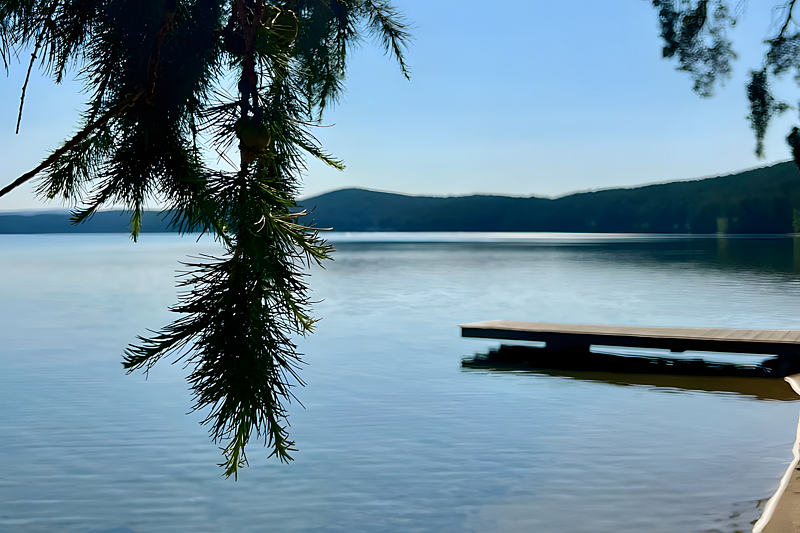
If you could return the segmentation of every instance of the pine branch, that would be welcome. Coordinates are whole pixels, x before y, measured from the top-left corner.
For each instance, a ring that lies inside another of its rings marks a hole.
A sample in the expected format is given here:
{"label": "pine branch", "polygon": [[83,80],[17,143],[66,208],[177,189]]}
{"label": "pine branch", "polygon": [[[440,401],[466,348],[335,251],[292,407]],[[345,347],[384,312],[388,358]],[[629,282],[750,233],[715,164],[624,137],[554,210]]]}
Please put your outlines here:
{"label": "pine branch", "polygon": [[0,190],[0,198],[13,190],[22,185],[34,177],[39,173],[52,165],[62,156],[74,148],[100,128],[104,127],[111,119],[119,117],[128,109],[133,106],[140,97],[147,92],[145,89],[140,89],[135,92],[130,94],[98,119],[86,127],[68,141],[60,148],[56,150],[36,167],[18,178],[12,183]]}
{"label": "pine branch", "polygon": [[37,41],[33,52],[32,52],[24,83],[22,88],[19,108],[15,134],[19,134],[20,125],[21,123],[26,92],[29,81],[30,75],[37,57],[37,53],[41,45],[42,34]]}
{"label": "pine branch", "polygon": [[155,38],[149,59],[145,87],[148,93],[151,98],[155,90],[156,81],[161,52],[165,38],[171,31],[177,9],[177,5],[174,0],[167,0],[167,6],[164,17]]}
{"label": "pine branch", "polygon": [[29,81],[30,75],[34,65],[39,50],[45,37],[48,24],[52,22],[52,18],[60,2],[54,0],[48,12],[43,18],[42,27],[36,39],[34,49],[31,56],[22,90],[15,134],[19,134],[20,125],[22,117],[26,91]]}
{"label": "pine branch", "polygon": [[[177,6],[173,0],[169,0],[170,5],[158,30],[150,56],[145,85],[129,95],[99,118],[85,128],[52,154],[35,168],[21,176],[11,184],[0,190],[0,198],[22,185],[53,164],[66,153],[73,149],[97,130],[105,126],[109,120],[119,117],[127,110],[132,107],[141,96],[145,94],[150,97],[154,94],[160,55],[164,40],[172,27]],[[30,67],[32,67],[39,44],[37,39],[37,46],[32,55]],[[23,102],[28,81],[26,77],[22,95]],[[22,113],[22,101],[19,112],[20,120]],[[19,120],[17,126],[17,134],[19,129]],[[31,72],[29,67],[28,76]]]}
{"label": "pine branch", "polygon": [[[130,212],[133,239],[140,229],[144,202],[155,194],[167,201],[174,229],[211,233],[226,249],[222,258],[204,257],[187,265],[190,269],[179,282],[178,319],[125,350],[124,369],[147,371],[168,355],[187,363],[195,410],[201,410],[213,441],[222,442],[224,475],[235,477],[248,460],[244,451],[251,438],[260,439],[280,461],[290,461],[294,444],[289,438],[287,404],[296,400],[292,388],[303,383],[299,375],[301,357],[292,339],[313,332],[314,326],[305,269],[328,260],[333,249],[312,225],[300,224],[296,201],[306,156],[314,157],[340,170],[344,165],[324,151],[310,129],[319,125],[316,113],[341,93],[350,49],[371,34],[399,61],[404,74],[409,75],[402,55],[408,38],[402,18],[387,0],[199,0],[139,0],[135,2],[29,0],[0,8],[0,56],[4,60],[27,46],[34,51],[20,102],[24,103],[30,71],[41,56],[41,68],[59,82],[68,66],[79,64],[89,98],[79,131],[37,166],[0,191],[0,198],[45,170],[48,174],[38,190],[50,198],[61,194],[83,205],[72,217],[73,222],[84,221],[104,205],[119,204]],[[237,140],[242,162],[234,173],[207,167],[200,143],[224,157]],[[213,90],[236,76],[238,95]]]}
{"label": "pine branch", "polygon": [[408,31],[408,27],[397,9],[384,0],[365,0],[364,4],[367,9],[370,27],[374,35],[380,39],[385,52],[391,54],[397,60],[403,74],[409,80],[411,73],[406,63],[404,53],[408,47],[411,36]]}
{"label": "pine branch", "polygon": [[793,20],[792,13],[796,3],[796,0],[789,0],[786,4],[785,9],[787,13],[786,18],[778,34],[778,38],[784,38],[785,34],[788,29],[790,24]]}

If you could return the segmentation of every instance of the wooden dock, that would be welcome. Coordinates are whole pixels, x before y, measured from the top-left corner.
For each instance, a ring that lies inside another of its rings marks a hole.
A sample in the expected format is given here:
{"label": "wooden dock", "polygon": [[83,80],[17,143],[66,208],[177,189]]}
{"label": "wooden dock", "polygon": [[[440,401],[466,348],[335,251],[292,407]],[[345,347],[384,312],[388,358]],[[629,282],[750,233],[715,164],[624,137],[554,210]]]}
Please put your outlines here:
{"label": "wooden dock", "polygon": [[592,345],[668,349],[674,352],[701,351],[792,356],[800,352],[800,331],[705,328],[684,328],[584,325],[494,320],[461,325],[462,337],[545,342],[548,350],[587,349]]}

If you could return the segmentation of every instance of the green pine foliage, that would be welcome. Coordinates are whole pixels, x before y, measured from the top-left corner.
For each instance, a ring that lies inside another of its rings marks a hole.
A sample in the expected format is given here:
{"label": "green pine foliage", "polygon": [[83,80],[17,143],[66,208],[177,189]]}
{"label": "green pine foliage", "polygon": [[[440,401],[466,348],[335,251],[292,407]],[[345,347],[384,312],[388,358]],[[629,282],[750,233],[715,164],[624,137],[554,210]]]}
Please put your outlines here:
{"label": "green pine foliage", "polygon": [[[332,250],[312,226],[299,224],[296,199],[305,157],[315,157],[339,169],[343,164],[325,152],[311,133],[323,110],[341,95],[350,53],[363,40],[372,39],[398,60],[403,74],[408,75],[403,53],[410,39],[403,16],[385,0],[0,0],[0,54],[6,66],[23,52],[31,51],[29,69],[40,68],[58,82],[73,74],[83,80],[88,97],[79,130],[32,170],[1,191],[0,196],[38,175],[38,192],[44,197],[62,199],[75,206],[74,223],[86,221],[104,206],[121,205],[130,213],[131,238],[138,239],[146,204],[154,200],[166,202],[175,229],[209,233],[223,243],[226,253],[221,257],[202,257],[189,262],[180,286],[185,290],[173,310],[181,315],[176,321],[125,350],[124,368],[149,372],[156,362],[167,356],[187,362],[196,410],[202,411],[215,441],[224,443],[224,475],[233,477],[246,462],[245,447],[252,437],[261,438],[281,461],[289,461],[293,443],[288,439],[286,403],[293,399],[292,384],[302,383],[297,373],[300,359],[291,337],[311,333],[315,322],[310,313],[305,269],[328,259]],[[217,154],[227,167],[212,164]]]}

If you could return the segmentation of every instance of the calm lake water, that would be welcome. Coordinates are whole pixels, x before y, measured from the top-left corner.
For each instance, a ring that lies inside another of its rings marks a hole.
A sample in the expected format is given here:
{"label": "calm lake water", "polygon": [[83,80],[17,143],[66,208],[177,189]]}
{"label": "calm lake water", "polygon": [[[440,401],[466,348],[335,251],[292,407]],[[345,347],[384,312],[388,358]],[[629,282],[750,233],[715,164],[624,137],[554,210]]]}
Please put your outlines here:
{"label": "calm lake water", "polygon": [[181,365],[158,364],[149,377],[124,374],[119,359],[126,344],[174,319],[166,308],[176,301],[175,271],[185,255],[218,251],[213,242],[146,233],[136,245],[124,235],[0,236],[0,532],[140,533],[194,532],[646,532],[748,532],[790,461],[800,405],[781,382],[730,383],[705,379],[663,381],[628,375],[557,375],[461,369],[461,359],[499,346],[497,342],[460,338],[457,324],[493,319],[599,324],[800,329],[800,244],[792,239],[647,238],[618,236],[509,235],[330,235],[339,250],[326,270],[315,269],[310,279],[321,320],[316,334],[299,342],[308,364],[301,373],[308,386],[296,392],[306,408],[292,406],[290,434],[300,447],[292,464],[279,464],[254,442],[249,448],[250,465],[236,481],[221,478],[219,451],[199,424],[203,414],[185,415],[192,405]]}

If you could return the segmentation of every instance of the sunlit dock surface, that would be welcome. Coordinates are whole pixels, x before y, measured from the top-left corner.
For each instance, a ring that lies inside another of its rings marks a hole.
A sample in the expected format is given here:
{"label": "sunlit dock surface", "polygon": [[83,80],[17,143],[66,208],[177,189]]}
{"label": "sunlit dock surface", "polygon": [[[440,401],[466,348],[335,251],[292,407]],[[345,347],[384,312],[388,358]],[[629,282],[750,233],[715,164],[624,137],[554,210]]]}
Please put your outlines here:
{"label": "sunlit dock surface", "polygon": [[800,331],[708,328],[679,328],[564,324],[493,320],[461,325],[462,337],[545,342],[548,350],[587,349],[593,345],[667,349],[674,352],[697,351],[756,354],[788,355],[795,354],[800,348]]}

